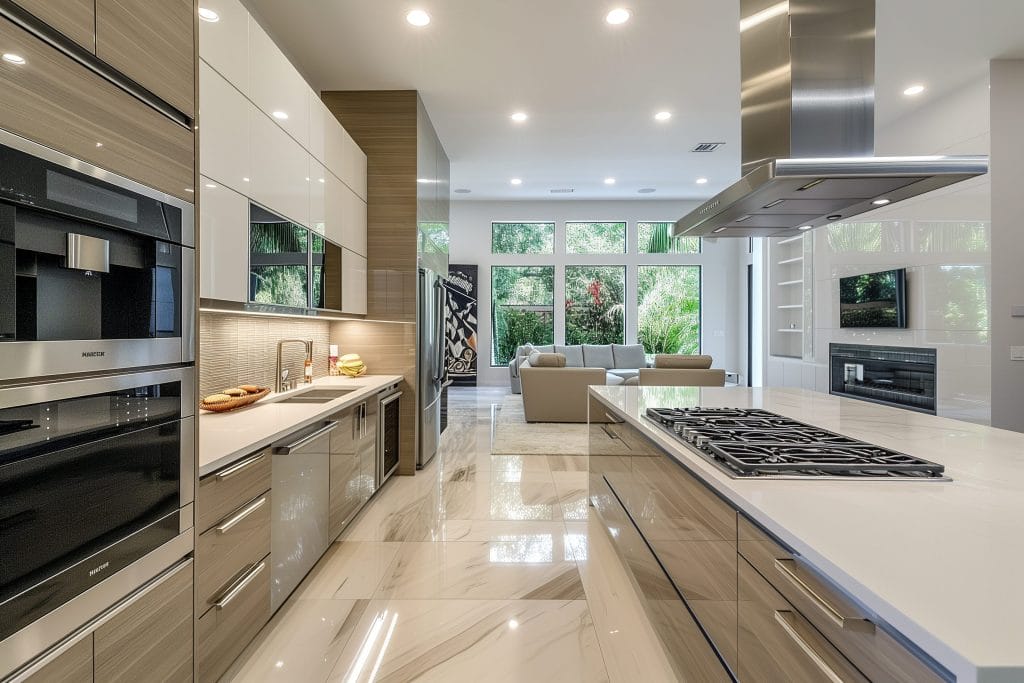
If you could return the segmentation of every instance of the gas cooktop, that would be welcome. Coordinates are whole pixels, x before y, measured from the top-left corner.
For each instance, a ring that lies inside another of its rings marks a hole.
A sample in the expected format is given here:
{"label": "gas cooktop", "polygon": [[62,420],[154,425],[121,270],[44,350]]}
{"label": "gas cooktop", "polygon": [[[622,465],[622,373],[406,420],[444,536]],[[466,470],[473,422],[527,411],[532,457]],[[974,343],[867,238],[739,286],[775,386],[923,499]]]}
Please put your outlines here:
{"label": "gas cooktop", "polygon": [[830,478],[876,480],[907,480],[948,481],[942,465],[838,434],[761,409],[709,408],[647,408],[647,417],[679,440],[692,446],[704,457],[734,478],[770,478],[781,479]]}

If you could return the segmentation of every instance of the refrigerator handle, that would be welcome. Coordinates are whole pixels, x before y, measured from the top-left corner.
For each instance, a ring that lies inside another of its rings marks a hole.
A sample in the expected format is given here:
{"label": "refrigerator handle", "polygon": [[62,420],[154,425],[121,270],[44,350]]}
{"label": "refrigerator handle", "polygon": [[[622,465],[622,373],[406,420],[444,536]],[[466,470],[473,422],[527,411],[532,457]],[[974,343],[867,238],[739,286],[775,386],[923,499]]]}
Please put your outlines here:
{"label": "refrigerator handle", "polygon": [[437,318],[435,334],[436,354],[435,360],[436,364],[433,378],[434,382],[440,383],[444,378],[446,374],[445,362],[446,354],[445,315],[446,308],[445,301],[445,291],[443,286],[439,279],[434,282],[435,294],[437,298],[436,303],[436,318]]}

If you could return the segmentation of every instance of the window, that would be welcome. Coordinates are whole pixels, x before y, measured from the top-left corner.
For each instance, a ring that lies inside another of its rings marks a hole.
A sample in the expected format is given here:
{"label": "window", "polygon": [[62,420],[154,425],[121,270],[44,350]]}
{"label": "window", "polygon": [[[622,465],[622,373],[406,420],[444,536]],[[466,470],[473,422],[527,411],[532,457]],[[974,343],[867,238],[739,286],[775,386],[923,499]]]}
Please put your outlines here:
{"label": "window", "polygon": [[495,254],[553,254],[555,224],[544,222],[520,223],[502,223],[494,222],[492,226],[492,236],[491,251]]}
{"label": "window", "polygon": [[638,266],[638,339],[648,353],[676,353],[693,354],[700,352],[701,266]]}
{"label": "window", "polygon": [[517,347],[527,343],[539,345],[553,344],[554,338],[554,266],[494,266],[491,270],[491,320],[492,340],[491,361],[493,366],[507,365],[514,356]]}
{"label": "window", "polygon": [[420,244],[419,249],[420,253],[448,253],[449,249],[449,227],[447,223],[431,222],[419,222]]}
{"label": "window", "polygon": [[626,222],[568,222],[566,226],[566,253],[573,254],[621,254],[626,252]]}
{"label": "window", "polygon": [[301,226],[280,218],[253,205],[250,231],[250,300],[257,303],[281,305],[302,308],[309,306],[309,231]]}
{"label": "window", "polygon": [[697,254],[701,252],[701,241],[699,237],[671,237],[672,222],[638,222],[638,254],[657,254],[661,253],[684,254]]}
{"label": "window", "polygon": [[567,345],[625,343],[625,266],[567,266],[565,277],[565,339]]}

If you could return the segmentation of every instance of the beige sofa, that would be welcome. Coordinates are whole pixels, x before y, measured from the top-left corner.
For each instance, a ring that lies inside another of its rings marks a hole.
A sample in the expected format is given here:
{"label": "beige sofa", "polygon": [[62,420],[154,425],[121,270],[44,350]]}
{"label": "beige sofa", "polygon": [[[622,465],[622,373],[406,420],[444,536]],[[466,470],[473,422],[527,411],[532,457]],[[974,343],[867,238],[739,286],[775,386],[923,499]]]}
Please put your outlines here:
{"label": "beige sofa", "polygon": [[627,345],[612,344],[602,345],[557,345],[535,346],[527,344],[518,348],[515,357],[509,362],[510,384],[512,393],[521,393],[521,368],[529,366],[529,356],[535,352],[545,354],[557,353],[565,356],[566,368],[603,368],[606,374],[605,381],[598,383],[610,385],[621,384],[629,379],[637,377],[638,369],[648,365],[643,346],[639,344]]}
{"label": "beige sofa", "polygon": [[641,368],[636,383],[642,386],[678,386],[719,387],[725,385],[725,370],[711,368],[712,358],[706,355],[695,356],[660,354],[655,357],[654,368]]}
{"label": "beige sofa", "polygon": [[588,415],[588,387],[594,385],[604,385],[606,380],[606,371],[602,368],[546,367],[534,367],[525,364],[520,371],[525,418],[527,422],[555,422],[586,423]]}

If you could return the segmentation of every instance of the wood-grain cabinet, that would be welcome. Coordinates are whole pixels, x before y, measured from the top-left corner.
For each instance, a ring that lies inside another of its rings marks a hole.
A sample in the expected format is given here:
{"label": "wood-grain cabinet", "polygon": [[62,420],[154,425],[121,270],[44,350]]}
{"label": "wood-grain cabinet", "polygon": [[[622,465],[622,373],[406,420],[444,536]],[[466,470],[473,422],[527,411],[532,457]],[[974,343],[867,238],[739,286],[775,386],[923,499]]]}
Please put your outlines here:
{"label": "wood-grain cabinet", "polygon": [[90,52],[95,52],[96,0],[14,0],[15,3]]}
{"label": "wood-grain cabinet", "polygon": [[349,407],[332,416],[330,420],[339,422],[338,426],[330,435],[330,486],[329,537],[332,541],[339,536],[377,489],[376,459],[377,439],[377,413],[379,402],[374,398]]}
{"label": "wood-grain cabinet", "polygon": [[[855,683],[868,680],[931,683],[949,679],[938,665],[903,645],[901,637],[862,609],[838,587],[716,493],[697,476],[594,398],[589,414],[605,416],[590,423],[590,496],[625,565],[635,578],[653,625],[680,675],[716,680],[706,669],[710,652],[718,655],[738,681],[842,681]],[[698,623],[706,638],[701,649],[693,638],[683,638]],[[671,591],[663,587],[664,578],[671,584]],[[685,609],[671,608],[681,602]]]}
{"label": "wood-grain cabinet", "polygon": [[116,605],[109,613],[98,618],[94,626],[79,633],[42,658],[14,679],[20,683],[118,683],[126,681],[147,681],[177,683],[193,680],[193,560],[183,560]]}

